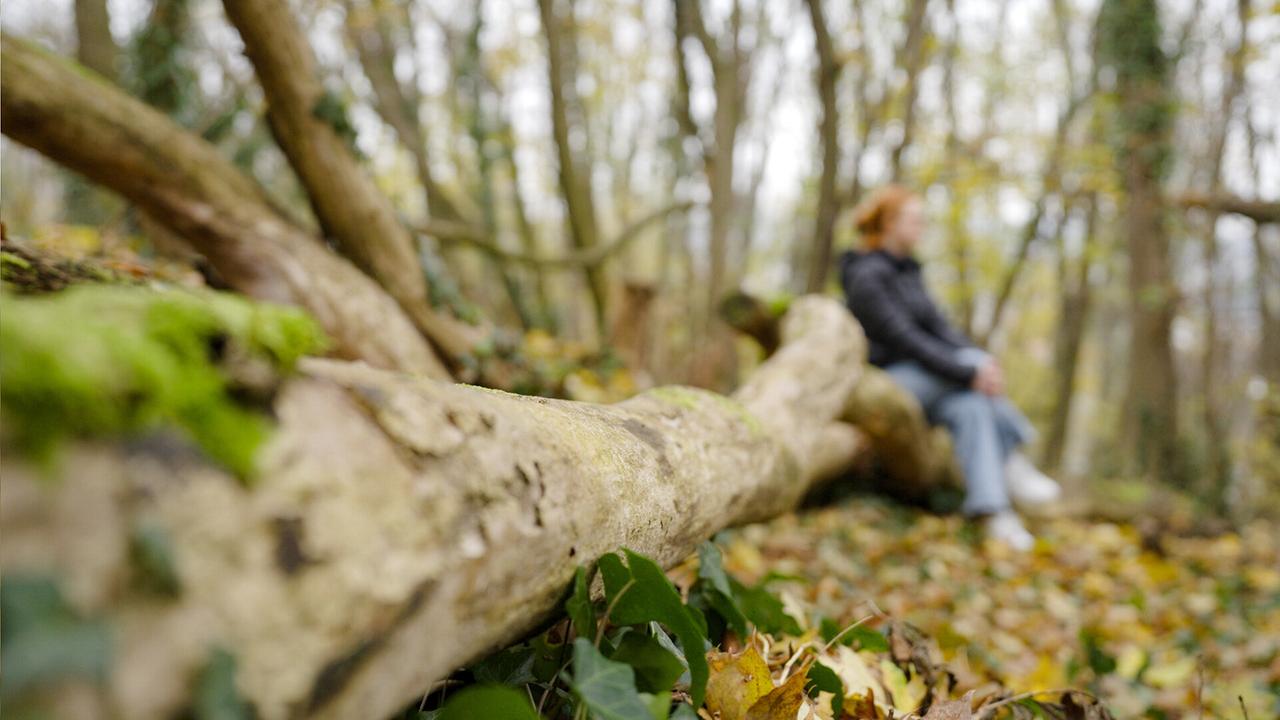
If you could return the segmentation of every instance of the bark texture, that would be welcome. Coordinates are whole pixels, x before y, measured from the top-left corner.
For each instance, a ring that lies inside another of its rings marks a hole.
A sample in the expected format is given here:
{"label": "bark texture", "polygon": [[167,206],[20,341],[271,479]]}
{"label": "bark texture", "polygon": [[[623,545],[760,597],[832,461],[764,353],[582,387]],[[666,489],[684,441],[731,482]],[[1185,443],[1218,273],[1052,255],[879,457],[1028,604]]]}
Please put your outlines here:
{"label": "bark texture", "polygon": [[[769,518],[794,506],[810,486],[851,463],[863,446],[857,430],[837,421],[861,375],[865,345],[856,323],[838,303],[820,297],[797,300],[781,324],[782,348],[731,398],[688,388],[660,388],[612,407],[524,397],[335,361],[309,360],[276,398],[279,431],[260,458],[260,479],[250,488],[165,443],[83,446],[68,453],[54,481],[6,453],[1,560],[6,572],[21,570],[53,574],[77,610],[109,622],[117,643],[106,691],[94,695],[87,711],[91,717],[165,718],[183,710],[212,648],[222,648],[237,661],[237,688],[263,719],[387,717],[457,667],[528,633],[557,612],[575,568],[624,545],[672,565],[723,526]],[[132,585],[129,536],[143,526],[168,539],[180,591],[160,598]]]}
{"label": "bark texture", "polygon": [[238,170],[209,143],[182,128],[160,112],[132,98],[100,78],[7,33],[0,44],[0,101],[4,114],[3,133],[126,197],[150,216],[188,241],[232,288],[259,299],[298,305],[310,311],[334,339],[338,356],[366,361],[377,366],[447,378],[447,371],[404,314],[371,279],[324,247],[318,239],[289,222],[271,203],[262,188]]}
{"label": "bark texture", "polygon": [[116,63],[119,56],[119,48],[110,31],[110,17],[106,0],[76,0],[74,8],[77,39],[77,59],[86,67],[113,81],[117,79]]}

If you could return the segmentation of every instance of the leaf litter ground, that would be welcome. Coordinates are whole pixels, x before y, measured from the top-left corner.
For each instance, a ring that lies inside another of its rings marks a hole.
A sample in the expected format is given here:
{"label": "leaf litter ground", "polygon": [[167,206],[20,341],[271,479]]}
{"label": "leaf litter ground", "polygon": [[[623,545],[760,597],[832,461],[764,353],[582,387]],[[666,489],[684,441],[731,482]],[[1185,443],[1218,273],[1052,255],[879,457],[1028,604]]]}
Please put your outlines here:
{"label": "leaf litter ground", "polygon": [[973,707],[1030,692],[1077,687],[1101,698],[1115,717],[1280,718],[1280,527],[1260,521],[1237,532],[1208,537],[1145,535],[1127,525],[1076,519],[1043,520],[1035,526],[1039,538],[1033,552],[1019,555],[982,540],[961,517],[931,515],[874,498],[859,497],[839,505],[802,512],[721,535],[724,571],[748,586],[765,580],[805,630],[847,626],[862,619],[861,627],[883,631],[896,643],[914,627],[932,640],[882,653],[844,648],[829,659],[848,687],[859,682],[885,690],[898,715],[926,690],[910,663],[888,663],[912,652],[950,676],[944,699],[970,696]]}

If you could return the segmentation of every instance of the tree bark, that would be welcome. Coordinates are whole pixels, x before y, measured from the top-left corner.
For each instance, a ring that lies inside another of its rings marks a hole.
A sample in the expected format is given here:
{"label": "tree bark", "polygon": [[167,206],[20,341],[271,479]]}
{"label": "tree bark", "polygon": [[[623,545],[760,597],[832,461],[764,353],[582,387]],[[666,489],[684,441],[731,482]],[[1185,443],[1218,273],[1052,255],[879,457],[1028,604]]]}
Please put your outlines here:
{"label": "tree bark", "polygon": [[[117,648],[97,717],[170,718],[190,700],[192,680],[215,646],[231,654],[238,668],[237,687],[263,719],[387,717],[458,667],[539,627],[557,612],[576,567],[625,545],[670,566],[723,526],[765,519],[794,507],[809,487],[851,463],[863,447],[857,430],[836,422],[859,378],[866,347],[853,318],[833,300],[809,296],[795,302],[782,324],[783,345],[731,399],[695,389],[663,387],[612,407],[520,396],[332,361],[306,361],[301,376],[286,382],[274,403],[280,429],[259,457],[260,476],[250,488],[185,454],[98,444],[69,449],[57,479],[5,453],[2,562],[6,572],[18,568],[56,576],[76,609],[110,623]],[[148,595],[129,583],[128,534],[142,526],[166,539],[181,590],[173,598]]]}
{"label": "tree bark", "polygon": [[923,69],[926,55],[925,42],[928,0],[912,0],[907,19],[907,31],[903,45],[898,54],[906,74],[906,84],[903,101],[903,128],[901,138],[892,150],[890,159],[891,173],[891,181],[896,183],[902,181],[902,154],[913,140],[920,71]]}
{"label": "tree bark", "polygon": [[1090,279],[1097,229],[1098,199],[1090,197],[1085,228],[1084,246],[1073,270],[1061,243],[1059,249],[1059,316],[1055,334],[1054,351],[1054,397],[1050,419],[1043,447],[1042,464],[1049,468],[1060,469],[1070,427],[1071,408],[1084,333],[1093,301]]}
{"label": "tree bark", "polygon": [[426,280],[414,248],[413,238],[389,201],[360,166],[347,143],[324,113],[327,105],[338,102],[323,88],[311,48],[284,0],[224,0],[227,15],[240,34],[268,102],[268,117],[275,137],[307,191],[313,209],[326,236],[333,239],[340,251],[380,283],[422,330],[452,360],[467,356],[487,333],[482,327],[472,326],[431,307]]}
{"label": "tree bark", "polygon": [[288,222],[271,204],[262,188],[241,173],[210,144],[180,127],[164,115],[96,77],[76,70],[72,64],[8,34],[3,35],[0,92],[6,135],[126,197],[155,220],[187,240],[231,287],[255,298],[299,305],[313,314],[331,336],[341,357],[365,360],[373,365],[447,378],[447,371],[406,317],[377,285],[347,262],[331,253],[314,237]]}
{"label": "tree bark", "polygon": [[1249,218],[1258,224],[1273,224],[1280,223],[1280,202],[1247,199],[1224,194],[1209,195],[1194,193],[1185,193],[1177,197],[1177,202],[1184,207],[1202,208],[1222,213],[1238,214]]}
{"label": "tree bark", "polygon": [[75,0],[75,24],[77,36],[77,59],[81,64],[114,82],[118,80],[116,63],[119,56],[119,48],[110,30],[110,17],[106,0]]}
{"label": "tree bark", "polygon": [[821,140],[822,167],[819,183],[819,196],[814,228],[813,249],[806,288],[808,292],[821,292],[831,274],[832,250],[835,221],[839,208],[837,188],[840,154],[836,89],[840,66],[835,57],[835,51],[822,6],[822,0],[806,0],[815,41],[818,63],[815,75],[822,111],[819,123],[819,136]]}
{"label": "tree bark", "polygon": [[1171,240],[1165,223],[1163,181],[1168,169],[1175,104],[1171,88],[1169,61],[1161,46],[1159,8],[1154,0],[1104,0],[1098,19],[1100,61],[1114,70],[1117,102],[1112,119],[1115,128],[1117,170],[1126,190],[1123,228],[1128,247],[1128,293],[1130,321],[1128,386],[1125,401],[1125,435],[1130,472],[1154,479],[1162,476],[1179,484],[1185,480],[1179,442],[1177,379],[1170,333],[1179,297],[1173,278]]}
{"label": "tree bark", "polygon": [[[572,33],[566,32],[566,23],[556,8],[556,0],[537,0],[546,43],[552,128],[558,160],[559,180],[569,222],[570,235],[575,249],[584,251],[599,245],[599,231],[589,167],[580,166],[572,139],[574,128],[570,127],[570,109],[580,107],[575,86],[576,78],[566,67],[570,48],[566,48],[566,38],[573,43]],[[585,268],[585,274],[592,299],[597,330],[602,340],[607,333],[608,286],[602,267]],[[586,129],[579,126],[578,130],[585,143]]]}

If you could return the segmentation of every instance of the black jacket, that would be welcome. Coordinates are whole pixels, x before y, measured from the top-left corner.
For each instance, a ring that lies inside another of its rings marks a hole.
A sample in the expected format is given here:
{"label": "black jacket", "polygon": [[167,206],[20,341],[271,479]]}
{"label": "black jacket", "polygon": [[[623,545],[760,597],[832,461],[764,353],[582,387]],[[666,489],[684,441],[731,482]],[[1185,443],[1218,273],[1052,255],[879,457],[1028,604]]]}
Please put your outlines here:
{"label": "black jacket", "polygon": [[904,360],[914,360],[930,371],[966,386],[971,383],[976,368],[956,360],[957,351],[973,345],[962,333],[948,322],[929,295],[924,285],[919,263],[910,257],[898,257],[883,251],[861,252],[849,251],[840,256],[841,280],[849,308],[862,325],[869,342],[869,361],[876,366],[886,366]]}

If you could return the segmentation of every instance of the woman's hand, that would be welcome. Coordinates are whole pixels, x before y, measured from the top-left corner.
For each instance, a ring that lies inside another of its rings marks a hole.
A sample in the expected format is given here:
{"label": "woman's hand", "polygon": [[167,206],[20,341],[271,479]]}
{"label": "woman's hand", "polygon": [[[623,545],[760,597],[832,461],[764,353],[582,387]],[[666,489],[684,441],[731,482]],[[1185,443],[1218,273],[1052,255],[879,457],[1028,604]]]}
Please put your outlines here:
{"label": "woman's hand", "polygon": [[1003,394],[1004,386],[1003,371],[995,360],[990,358],[978,366],[970,386],[975,390],[990,396],[998,396]]}

